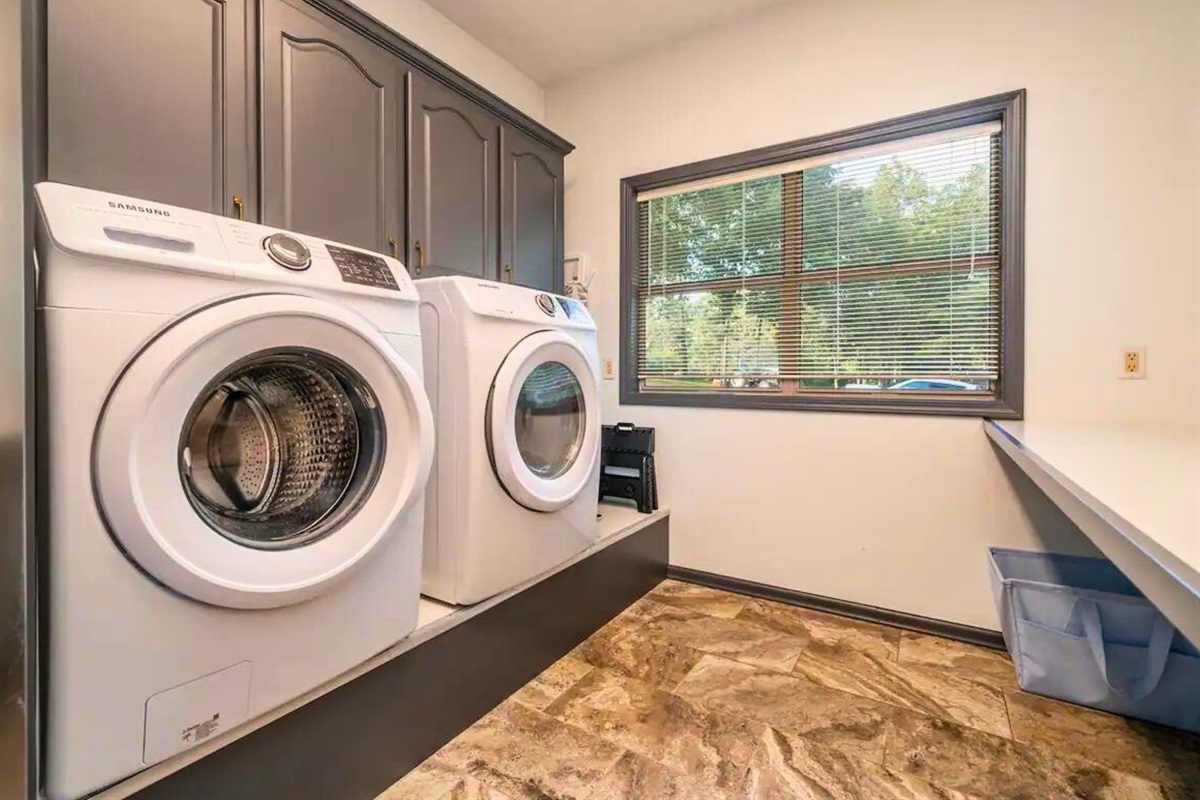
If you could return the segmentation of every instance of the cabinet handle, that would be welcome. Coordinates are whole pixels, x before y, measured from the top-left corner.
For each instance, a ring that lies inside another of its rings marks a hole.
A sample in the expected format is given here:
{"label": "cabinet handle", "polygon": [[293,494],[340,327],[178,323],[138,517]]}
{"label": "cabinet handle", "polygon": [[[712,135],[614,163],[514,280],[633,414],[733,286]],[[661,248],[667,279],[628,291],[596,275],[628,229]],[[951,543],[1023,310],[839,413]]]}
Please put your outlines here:
{"label": "cabinet handle", "polygon": [[505,279],[510,284],[514,282],[513,271],[512,265],[507,263],[503,265],[503,271]]}
{"label": "cabinet handle", "polygon": [[244,211],[244,202],[240,194],[235,193],[232,198],[233,206],[238,220],[245,220]]}
{"label": "cabinet handle", "polygon": [[396,238],[388,236],[387,241],[391,250],[391,256],[394,258],[398,258],[398,244]]}
{"label": "cabinet handle", "polygon": [[415,274],[421,274],[424,267],[425,259],[425,249],[419,240],[414,242],[414,247],[417,255],[415,270]]}

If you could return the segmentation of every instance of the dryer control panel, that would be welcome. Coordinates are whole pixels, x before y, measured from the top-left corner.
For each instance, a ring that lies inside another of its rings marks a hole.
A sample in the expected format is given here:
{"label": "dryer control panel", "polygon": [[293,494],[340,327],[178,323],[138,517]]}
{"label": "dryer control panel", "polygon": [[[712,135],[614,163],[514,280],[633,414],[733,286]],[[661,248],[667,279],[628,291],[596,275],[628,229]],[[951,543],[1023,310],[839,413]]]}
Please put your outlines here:
{"label": "dryer control panel", "polygon": [[442,285],[447,291],[458,295],[471,312],[480,315],[527,322],[546,327],[577,328],[594,330],[596,325],[586,306],[574,299],[520,286],[466,277],[439,277],[425,280],[421,283]]}

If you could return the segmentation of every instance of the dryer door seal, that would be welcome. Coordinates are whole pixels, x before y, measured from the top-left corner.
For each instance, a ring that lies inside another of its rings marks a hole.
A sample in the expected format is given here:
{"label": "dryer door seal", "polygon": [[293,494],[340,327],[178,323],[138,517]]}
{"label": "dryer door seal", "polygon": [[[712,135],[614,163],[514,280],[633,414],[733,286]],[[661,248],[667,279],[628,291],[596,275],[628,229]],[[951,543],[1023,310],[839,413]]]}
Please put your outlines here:
{"label": "dryer door seal", "polygon": [[93,482],[98,505],[115,541],[136,564],[165,586],[202,602],[234,608],[275,607],[300,602],[328,589],[376,550],[393,529],[396,519],[421,497],[434,454],[432,414],[418,374],[402,360],[384,336],[362,317],[342,306],[309,297],[273,294],[243,297],[213,305],[181,318],[149,342],[125,367],[101,413],[93,446]]}
{"label": "dryer door seal", "polygon": [[570,504],[587,485],[597,466],[600,432],[600,410],[596,373],[583,349],[573,338],[559,331],[542,331],[522,339],[505,358],[494,380],[487,408],[487,443],[494,471],[506,492],[518,503],[534,511],[553,512]]}

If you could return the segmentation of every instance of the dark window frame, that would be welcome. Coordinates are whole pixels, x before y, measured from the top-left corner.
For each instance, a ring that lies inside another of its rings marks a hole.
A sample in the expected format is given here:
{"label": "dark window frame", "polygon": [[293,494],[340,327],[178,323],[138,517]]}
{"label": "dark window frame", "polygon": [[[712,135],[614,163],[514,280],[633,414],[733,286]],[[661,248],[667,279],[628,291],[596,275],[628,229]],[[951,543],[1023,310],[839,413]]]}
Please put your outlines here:
{"label": "dark window frame", "polygon": [[[1023,89],[841,131],[627,177],[620,181],[620,403],[628,405],[890,413],[1020,419],[1024,411],[1024,205],[1025,93]],[[998,392],[987,397],[945,396],[900,397],[859,395],[755,394],[732,392],[669,392],[641,390],[637,375],[637,355],[639,327],[636,286],[638,257],[638,193],[737,172],[987,122],[1000,122],[1000,251],[1002,261],[1000,279],[1000,363]]]}

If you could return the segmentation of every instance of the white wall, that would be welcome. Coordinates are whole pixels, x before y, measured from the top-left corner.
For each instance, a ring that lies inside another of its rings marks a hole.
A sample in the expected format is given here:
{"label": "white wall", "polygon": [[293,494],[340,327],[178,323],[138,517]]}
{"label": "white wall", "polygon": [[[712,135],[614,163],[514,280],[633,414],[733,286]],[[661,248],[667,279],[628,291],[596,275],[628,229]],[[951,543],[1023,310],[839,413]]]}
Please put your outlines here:
{"label": "white wall", "polygon": [[[1200,236],[1200,4],[1193,1],[964,3],[957,0],[804,0],[626,63],[592,72],[548,91],[547,122],[579,148],[567,160],[566,251],[586,253],[598,272],[592,291],[605,355],[618,355],[618,182],[623,176],[858,125],[1019,88],[1028,89],[1026,213],[1026,418],[1200,424]],[[606,421],[628,420],[657,427],[662,495],[673,507],[672,563],[981,627],[998,627],[988,590],[984,551],[986,545],[1086,550],[1090,545],[1022,478],[1005,467],[985,439],[979,420],[820,413],[620,407],[615,380],[604,385]],[[1148,381],[1117,381],[1121,347],[1147,345]]]}
{"label": "white wall", "polygon": [[536,120],[543,121],[545,114],[545,94],[542,87],[518,69],[422,0],[350,0],[359,8],[472,79]]}

